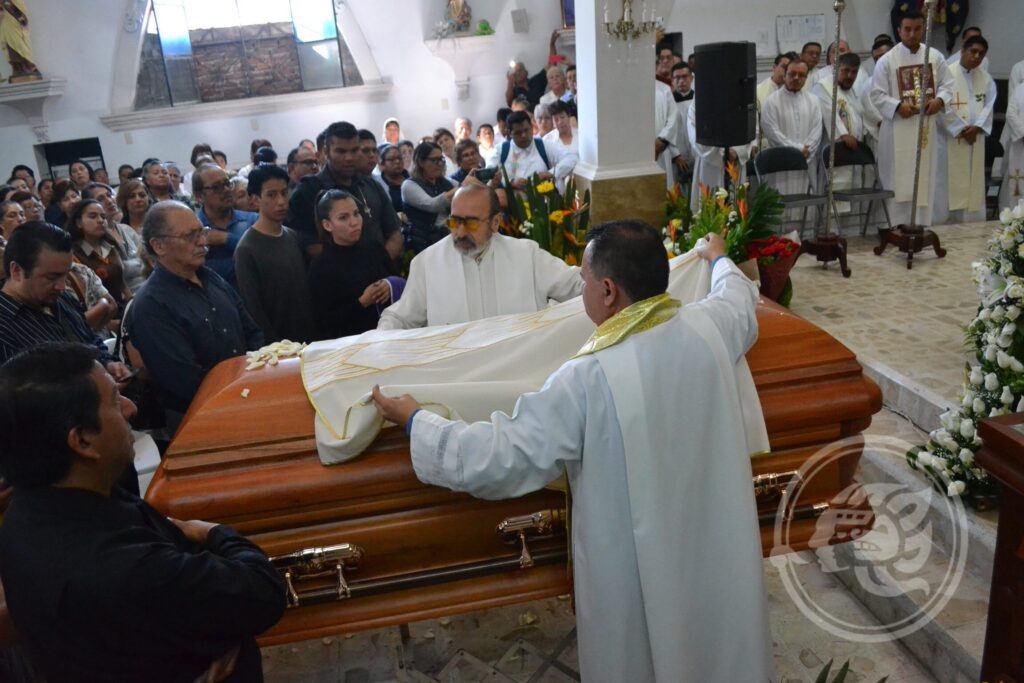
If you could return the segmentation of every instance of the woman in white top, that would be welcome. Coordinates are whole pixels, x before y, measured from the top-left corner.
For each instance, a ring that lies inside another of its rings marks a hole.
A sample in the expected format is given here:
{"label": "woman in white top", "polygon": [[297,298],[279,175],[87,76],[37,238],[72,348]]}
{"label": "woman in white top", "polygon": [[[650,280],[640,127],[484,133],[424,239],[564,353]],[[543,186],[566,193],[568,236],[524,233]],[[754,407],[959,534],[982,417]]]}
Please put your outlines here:
{"label": "woman in white top", "polygon": [[542,138],[547,149],[558,150],[559,154],[555,155],[559,158],[553,172],[559,191],[563,191],[566,180],[572,173],[578,160],[578,138],[577,131],[572,128],[569,106],[560,100],[549,106],[551,120],[554,128]]}

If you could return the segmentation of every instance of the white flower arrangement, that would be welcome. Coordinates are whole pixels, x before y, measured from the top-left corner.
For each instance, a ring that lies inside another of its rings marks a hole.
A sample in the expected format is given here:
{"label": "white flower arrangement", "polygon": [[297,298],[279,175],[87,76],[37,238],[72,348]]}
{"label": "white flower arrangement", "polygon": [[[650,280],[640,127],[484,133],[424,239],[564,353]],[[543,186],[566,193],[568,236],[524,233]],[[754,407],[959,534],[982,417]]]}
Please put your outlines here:
{"label": "white flower arrangement", "polygon": [[908,462],[913,469],[926,471],[948,496],[960,496],[977,507],[987,507],[994,499],[996,486],[986,473],[975,465],[975,455],[982,445],[976,431],[978,420],[1024,411],[1024,327],[1015,324],[1024,309],[1024,200],[1012,209],[1006,208],[1000,215],[1000,224],[989,243],[991,254],[986,260],[973,264],[973,275],[981,301],[976,317],[966,328],[967,343],[975,349],[975,362],[967,364],[959,405],[940,416],[941,427],[931,432],[927,444],[908,453]]}

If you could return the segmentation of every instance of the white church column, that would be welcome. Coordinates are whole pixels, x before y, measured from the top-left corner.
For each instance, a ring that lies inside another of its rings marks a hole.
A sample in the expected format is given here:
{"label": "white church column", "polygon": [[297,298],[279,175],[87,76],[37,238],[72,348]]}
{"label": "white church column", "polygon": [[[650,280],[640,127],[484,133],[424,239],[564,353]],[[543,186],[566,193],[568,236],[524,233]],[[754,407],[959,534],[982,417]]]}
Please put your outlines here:
{"label": "white church column", "polygon": [[[655,122],[654,99],[655,59],[653,30],[632,41],[632,52],[627,52],[627,41],[606,35],[604,3],[600,0],[576,3],[576,40],[580,161],[575,168],[581,196],[585,189],[592,189],[592,223],[621,218],[640,218],[660,229],[664,215],[665,182],[663,170],[654,162]],[[622,13],[622,0],[607,0],[610,21],[617,21]],[[640,20],[638,8],[633,19]]]}

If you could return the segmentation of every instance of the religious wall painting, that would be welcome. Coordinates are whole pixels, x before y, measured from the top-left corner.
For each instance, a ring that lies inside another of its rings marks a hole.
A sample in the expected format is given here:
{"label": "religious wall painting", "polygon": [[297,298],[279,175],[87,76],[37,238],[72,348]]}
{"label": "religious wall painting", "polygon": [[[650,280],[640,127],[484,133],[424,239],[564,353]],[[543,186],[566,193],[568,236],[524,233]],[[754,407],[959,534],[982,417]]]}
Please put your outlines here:
{"label": "religious wall painting", "polygon": [[575,0],[559,0],[560,2],[562,21],[562,27],[565,29],[570,29],[575,27]]}
{"label": "religious wall painting", "polygon": [[10,84],[39,80],[43,77],[35,65],[31,44],[28,15],[26,0],[1,0],[0,5],[0,46],[3,50],[12,69],[12,74],[9,79]]}

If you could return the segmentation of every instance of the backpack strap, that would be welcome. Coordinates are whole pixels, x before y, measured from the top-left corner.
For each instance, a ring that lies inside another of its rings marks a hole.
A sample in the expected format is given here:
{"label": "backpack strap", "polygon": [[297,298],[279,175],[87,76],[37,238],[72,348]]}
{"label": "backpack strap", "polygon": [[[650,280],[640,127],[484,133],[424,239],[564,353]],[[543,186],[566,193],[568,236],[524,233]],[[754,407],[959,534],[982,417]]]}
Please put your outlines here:
{"label": "backpack strap", "polygon": [[503,165],[507,160],[510,150],[511,140],[506,139],[502,144],[500,152],[500,164]]}
{"label": "backpack strap", "polygon": [[542,139],[536,136],[534,139],[535,146],[547,169],[551,170],[551,165],[546,152],[545,146]]}

